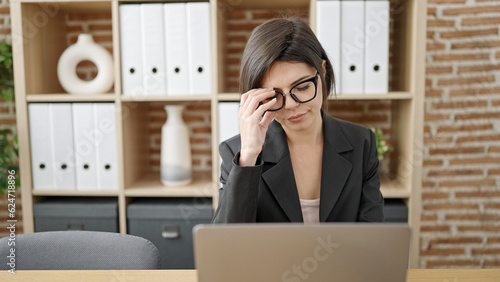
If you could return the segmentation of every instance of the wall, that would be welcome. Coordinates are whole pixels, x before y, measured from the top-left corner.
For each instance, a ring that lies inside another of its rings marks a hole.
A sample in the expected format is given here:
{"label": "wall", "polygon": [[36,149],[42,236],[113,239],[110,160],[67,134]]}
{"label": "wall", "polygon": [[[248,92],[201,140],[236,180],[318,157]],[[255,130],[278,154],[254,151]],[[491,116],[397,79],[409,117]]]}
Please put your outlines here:
{"label": "wall", "polygon": [[474,0],[428,0],[427,38],[425,120],[423,186],[422,201],[423,206],[421,234],[421,267],[433,268],[438,267],[500,267],[500,261],[500,106],[500,4],[496,1]]}
{"label": "wall", "polygon": [[[500,5],[494,0],[428,0],[427,65],[426,83],[423,187],[420,267],[428,268],[448,268],[459,267],[484,268],[500,266],[500,144]],[[252,10],[240,10],[236,7],[230,7],[227,12],[228,45],[225,59],[228,91],[236,91],[239,57],[252,28],[266,19],[276,15],[272,11]],[[391,136],[388,124],[391,102],[334,102],[330,107],[330,112],[334,115],[368,125],[375,125],[384,129],[385,136]],[[203,105],[189,109],[188,120],[201,136],[193,141],[201,143],[193,147],[200,159],[194,163],[199,170],[207,170],[211,165],[205,157],[210,155],[206,141],[211,131],[209,110]],[[103,36],[101,43],[108,47],[109,18],[86,19],[70,18],[68,22],[68,33],[75,34],[88,27],[94,35]],[[158,165],[158,130],[165,118],[162,107],[153,107],[150,115],[151,165],[154,170]],[[0,41],[8,40],[10,31],[8,0],[0,0]],[[0,127],[14,125],[14,108],[0,100]],[[0,200],[0,227],[3,231],[6,213],[5,200]],[[308,11],[290,11],[306,18]],[[0,237],[7,234],[0,231]],[[84,64],[82,68],[92,68]]]}

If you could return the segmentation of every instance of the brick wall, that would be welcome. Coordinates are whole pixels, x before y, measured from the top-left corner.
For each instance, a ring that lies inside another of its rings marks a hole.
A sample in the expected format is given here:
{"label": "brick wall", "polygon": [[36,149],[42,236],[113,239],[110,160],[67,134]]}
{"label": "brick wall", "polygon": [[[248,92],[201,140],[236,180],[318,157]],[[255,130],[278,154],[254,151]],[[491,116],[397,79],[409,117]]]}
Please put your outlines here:
{"label": "brick wall", "polygon": [[442,0],[429,0],[428,9],[427,31],[426,84],[424,142],[425,146],[423,175],[421,253],[420,266],[428,268],[443,267],[500,267],[500,134],[500,35],[499,31],[500,15],[500,5],[499,1],[461,0],[448,1]]}
{"label": "brick wall", "polygon": [[[425,110],[425,125],[422,215],[420,266],[426,268],[472,267],[477,268],[500,267],[500,188],[500,37],[499,33],[500,5],[496,0],[429,0],[426,65],[427,63]],[[254,26],[277,14],[273,12],[260,10],[242,10],[232,6],[223,8],[227,19],[225,27],[228,33],[226,50],[224,59],[226,79],[224,92],[237,91],[238,64],[245,42]],[[335,101],[330,104],[330,111],[333,115],[367,125],[374,125],[383,129],[386,136],[390,138],[390,112],[391,102]],[[209,103],[191,103],[184,115],[193,134],[191,140],[194,157],[193,162],[197,170],[209,170],[211,166],[210,159],[210,116]],[[110,49],[110,17],[103,16],[91,19],[72,16],[67,19],[68,43],[74,42],[76,34],[82,31],[90,31],[98,42]],[[165,120],[165,114],[160,104],[153,104],[149,113],[150,145],[150,163],[153,171],[159,168],[159,129]],[[10,26],[8,5],[7,0],[0,1],[0,41],[9,40]],[[0,126],[13,126],[13,107],[0,101]],[[81,77],[92,77],[92,66],[83,63]],[[0,200],[0,228],[3,228],[5,208]],[[307,19],[307,11],[298,10],[289,11]]]}

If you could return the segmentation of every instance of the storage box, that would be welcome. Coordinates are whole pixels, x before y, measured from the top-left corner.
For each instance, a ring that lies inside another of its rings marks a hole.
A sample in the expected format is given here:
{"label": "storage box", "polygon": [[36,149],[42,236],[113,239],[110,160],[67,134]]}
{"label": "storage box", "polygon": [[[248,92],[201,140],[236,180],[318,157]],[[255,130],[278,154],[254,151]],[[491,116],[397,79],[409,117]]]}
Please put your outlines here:
{"label": "storage box", "polygon": [[405,203],[400,199],[385,199],[384,202],[384,212],[385,222],[408,222],[408,209]]}
{"label": "storage box", "polygon": [[129,204],[127,208],[128,232],[129,234],[142,237],[149,240],[159,249],[161,257],[161,268],[166,269],[194,269],[194,262],[192,232],[193,227],[197,224],[210,223],[213,214],[212,201],[210,198],[144,198],[142,199],[137,199]]}
{"label": "storage box", "polygon": [[118,203],[117,198],[103,198],[73,197],[57,197],[44,200],[33,205],[34,221],[35,232],[48,231],[80,230],[95,231],[118,232]]}

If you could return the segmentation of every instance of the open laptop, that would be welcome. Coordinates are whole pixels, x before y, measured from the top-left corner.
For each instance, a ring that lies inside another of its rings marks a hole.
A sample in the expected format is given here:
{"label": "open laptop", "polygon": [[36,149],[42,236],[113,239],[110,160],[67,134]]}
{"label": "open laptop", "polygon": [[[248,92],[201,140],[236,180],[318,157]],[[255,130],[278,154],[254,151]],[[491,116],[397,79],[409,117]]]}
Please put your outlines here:
{"label": "open laptop", "polygon": [[330,223],[313,225],[307,224],[261,224],[250,224],[198,225],[193,229],[195,261],[199,282],[268,282],[283,281],[287,282],[314,281],[322,282],[335,281],[349,282],[354,281],[378,281],[382,282],[405,281],[409,255],[410,227],[406,224],[342,223]]}

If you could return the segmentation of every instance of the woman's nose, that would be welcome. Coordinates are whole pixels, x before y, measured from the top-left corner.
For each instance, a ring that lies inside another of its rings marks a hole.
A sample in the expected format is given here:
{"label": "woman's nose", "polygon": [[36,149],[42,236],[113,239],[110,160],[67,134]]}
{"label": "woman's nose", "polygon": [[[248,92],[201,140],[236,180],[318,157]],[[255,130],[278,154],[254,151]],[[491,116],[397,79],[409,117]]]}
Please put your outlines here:
{"label": "woman's nose", "polygon": [[290,95],[285,95],[285,106],[283,106],[287,109],[292,109],[298,106],[301,103],[299,103],[293,99]]}

